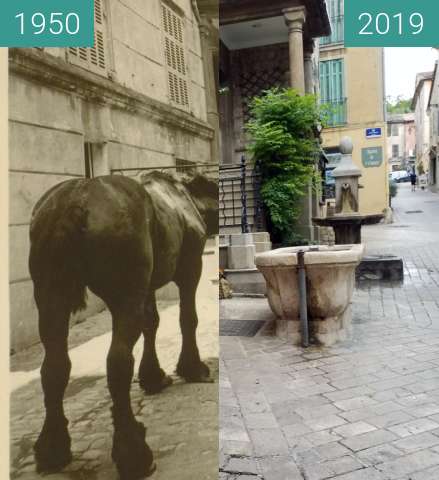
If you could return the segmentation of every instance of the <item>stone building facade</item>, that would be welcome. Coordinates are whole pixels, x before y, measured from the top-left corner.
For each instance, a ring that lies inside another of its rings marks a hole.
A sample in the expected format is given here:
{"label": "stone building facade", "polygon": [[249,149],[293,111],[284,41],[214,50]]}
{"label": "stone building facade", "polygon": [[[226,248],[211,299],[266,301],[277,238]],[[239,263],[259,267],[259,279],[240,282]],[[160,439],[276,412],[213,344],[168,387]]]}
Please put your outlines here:
{"label": "stone building facade", "polygon": [[359,205],[361,214],[380,214],[388,208],[389,202],[385,99],[384,48],[346,48],[344,42],[344,10],[345,0],[327,0],[328,9],[332,27],[331,35],[321,40],[319,66],[321,103],[329,106],[330,112],[327,121],[327,127],[322,131],[323,145],[328,157],[327,179],[329,187],[334,182],[331,173],[341,159],[339,146],[341,139],[345,136],[351,137],[354,145],[353,160],[355,164],[362,172]]}
{"label": "stone building facade", "polygon": [[[41,195],[53,185],[67,179],[115,173],[115,169],[164,167],[169,166],[179,167],[199,163],[213,164],[218,161],[218,117],[216,105],[216,68],[218,24],[218,3],[211,0],[149,0],[145,2],[134,0],[95,0],[95,48],[43,49],[10,49],[10,94],[10,267],[11,347],[16,350],[37,340],[37,319],[27,262],[29,246],[28,233],[32,207]],[[87,315],[101,307],[99,300],[91,298],[88,309],[82,316]]]}
{"label": "stone building facade", "polygon": [[439,193],[439,111],[439,80],[438,61],[436,61],[433,74],[432,85],[427,109],[430,122],[430,134],[429,165],[428,172],[429,170],[428,181],[430,190],[436,193]]}
{"label": "stone building facade", "polygon": [[428,106],[432,88],[433,80],[433,72],[423,72],[416,75],[416,82],[415,91],[412,103],[412,108],[415,112],[416,138],[416,164],[417,172],[422,171],[420,172],[428,173],[430,161],[430,117],[428,113]]}
{"label": "stone building facade", "polygon": [[387,116],[387,153],[389,161],[389,171],[406,170],[415,163],[416,153],[416,138],[415,117],[414,113],[408,113],[404,114],[395,114]]}

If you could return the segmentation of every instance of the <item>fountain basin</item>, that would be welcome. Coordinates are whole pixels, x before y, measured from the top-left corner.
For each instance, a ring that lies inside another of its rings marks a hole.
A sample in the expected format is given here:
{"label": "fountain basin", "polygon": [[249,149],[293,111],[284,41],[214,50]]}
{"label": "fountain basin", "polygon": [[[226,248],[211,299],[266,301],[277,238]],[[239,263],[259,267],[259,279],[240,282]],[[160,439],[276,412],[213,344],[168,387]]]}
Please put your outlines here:
{"label": "fountain basin", "polygon": [[352,215],[339,214],[337,215],[329,216],[325,218],[313,218],[312,220],[314,224],[320,226],[331,227],[334,229],[335,237],[335,242],[337,245],[350,244],[361,244],[361,225],[379,223],[384,218],[384,214],[378,214],[362,215],[358,214]]}
{"label": "fountain basin", "polygon": [[344,245],[309,247],[291,247],[278,249],[256,255],[255,264],[264,277],[267,285],[267,294],[269,305],[277,317],[276,324],[276,335],[296,344],[301,344],[299,309],[300,305],[298,283],[298,267],[297,252],[301,250],[305,251],[305,265],[307,280],[307,303],[310,334],[315,343],[328,346],[346,338],[350,331],[351,319],[351,311],[350,307],[355,281],[355,269],[362,259],[364,248],[362,244]]}

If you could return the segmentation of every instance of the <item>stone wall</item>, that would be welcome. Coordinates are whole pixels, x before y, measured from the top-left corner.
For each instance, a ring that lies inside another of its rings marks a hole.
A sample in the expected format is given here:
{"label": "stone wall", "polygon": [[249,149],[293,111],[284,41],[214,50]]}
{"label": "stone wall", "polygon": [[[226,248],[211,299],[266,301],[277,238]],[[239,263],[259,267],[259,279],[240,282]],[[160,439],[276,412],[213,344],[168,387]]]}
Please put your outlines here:
{"label": "stone wall", "polygon": [[[115,168],[172,166],[179,160],[210,163],[213,132],[207,121],[203,66],[198,25],[189,0],[167,1],[184,19],[185,46],[189,87],[189,106],[176,105],[170,98],[163,40],[160,0],[148,0],[148,2],[111,0],[103,3],[106,10],[106,67],[101,71],[86,68],[78,63],[67,49],[11,49],[10,54],[10,269],[11,348],[18,350],[37,341],[37,317],[27,263],[29,247],[28,234],[30,216],[33,205],[48,188],[66,179],[85,176],[85,143],[92,150],[94,175],[108,174]],[[103,307],[102,302],[91,296],[88,308],[83,317]],[[176,290],[168,289],[165,295],[174,294]]]}

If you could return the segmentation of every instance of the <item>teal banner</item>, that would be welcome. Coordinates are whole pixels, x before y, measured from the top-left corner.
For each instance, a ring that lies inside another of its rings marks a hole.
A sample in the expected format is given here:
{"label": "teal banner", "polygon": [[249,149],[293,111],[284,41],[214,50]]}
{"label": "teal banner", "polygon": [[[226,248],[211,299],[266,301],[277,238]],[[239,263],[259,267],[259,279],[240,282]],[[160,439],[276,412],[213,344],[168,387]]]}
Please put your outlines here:
{"label": "teal banner", "polygon": [[345,0],[345,47],[433,47],[439,45],[439,30],[438,26],[439,12],[439,0],[430,0]]}
{"label": "teal banner", "polygon": [[94,43],[94,0],[9,0],[2,2],[0,18],[0,47],[92,47]]}

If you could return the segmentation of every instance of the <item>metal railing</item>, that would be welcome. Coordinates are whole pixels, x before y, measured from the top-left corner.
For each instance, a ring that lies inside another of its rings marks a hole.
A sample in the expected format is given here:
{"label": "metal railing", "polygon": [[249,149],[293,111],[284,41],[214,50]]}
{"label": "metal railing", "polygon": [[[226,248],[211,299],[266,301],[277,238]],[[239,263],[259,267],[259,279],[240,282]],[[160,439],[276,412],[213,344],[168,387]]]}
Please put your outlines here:
{"label": "metal railing", "polygon": [[343,125],[347,124],[347,98],[341,98],[343,99],[336,100],[322,101],[322,104],[327,107],[326,116],[326,120],[327,126],[332,127]]}
{"label": "metal railing", "polygon": [[241,159],[240,164],[220,166],[219,191],[219,211],[220,227],[239,227],[242,233],[249,233],[250,229],[248,207],[249,183],[251,186],[253,201],[253,219],[252,226],[257,231],[263,231],[263,216],[262,201],[260,195],[260,180],[261,178],[258,166],[248,165],[244,156]]}
{"label": "metal railing", "polygon": [[320,45],[323,46],[327,45],[343,43],[344,41],[344,14],[339,16],[335,16],[330,18],[331,28],[331,35],[326,37],[322,37],[320,40]]}

